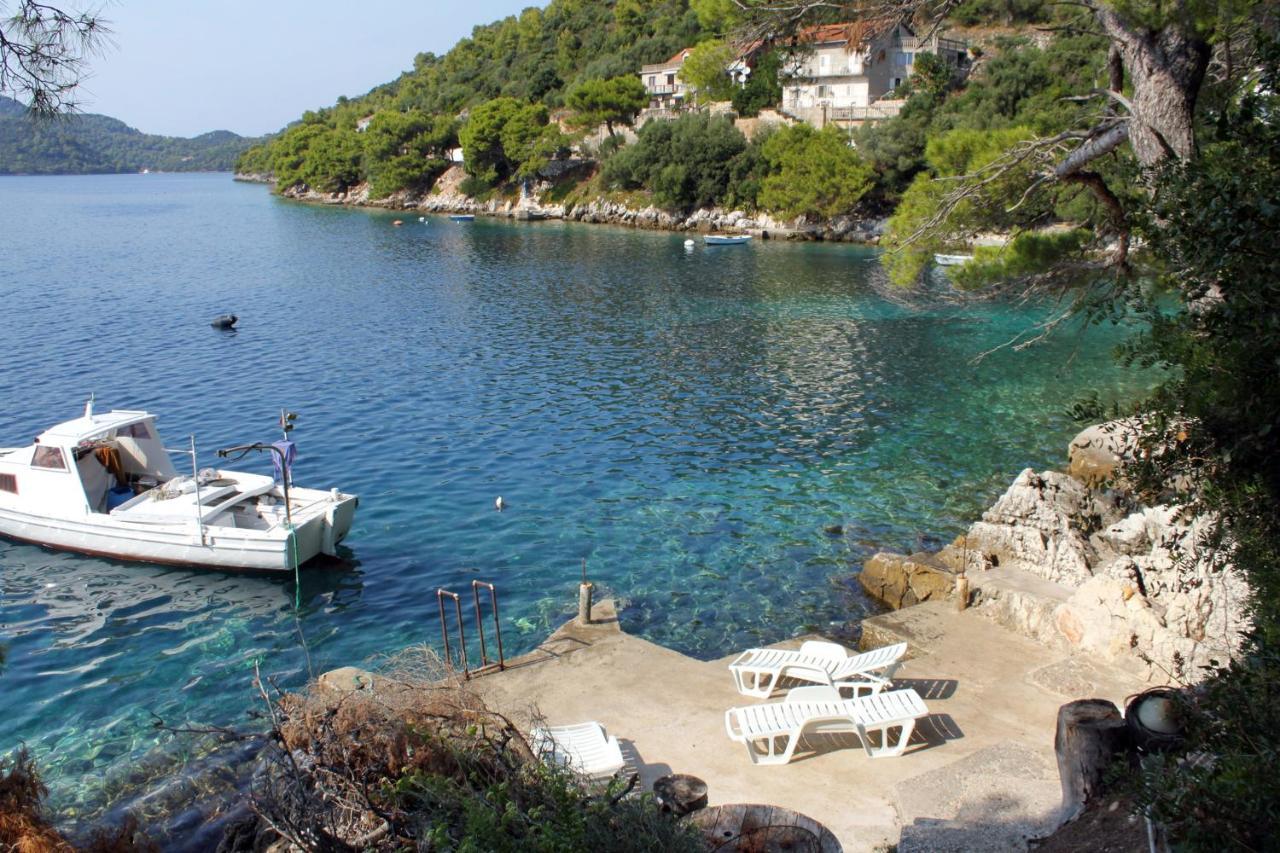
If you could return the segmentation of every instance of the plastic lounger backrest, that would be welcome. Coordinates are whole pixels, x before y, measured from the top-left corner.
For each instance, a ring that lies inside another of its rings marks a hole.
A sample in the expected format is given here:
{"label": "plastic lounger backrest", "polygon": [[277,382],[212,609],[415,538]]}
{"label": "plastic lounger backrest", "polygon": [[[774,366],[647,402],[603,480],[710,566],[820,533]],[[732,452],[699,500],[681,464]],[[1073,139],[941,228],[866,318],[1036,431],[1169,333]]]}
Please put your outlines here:
{"label": "plastic lounger backrest", "polygon": [[898,643],[855,655],[840,663],[830,671],[833,681],[843,681],[854,677],[871,675],[877,671],[897,664],[906,651],[906,643]]}

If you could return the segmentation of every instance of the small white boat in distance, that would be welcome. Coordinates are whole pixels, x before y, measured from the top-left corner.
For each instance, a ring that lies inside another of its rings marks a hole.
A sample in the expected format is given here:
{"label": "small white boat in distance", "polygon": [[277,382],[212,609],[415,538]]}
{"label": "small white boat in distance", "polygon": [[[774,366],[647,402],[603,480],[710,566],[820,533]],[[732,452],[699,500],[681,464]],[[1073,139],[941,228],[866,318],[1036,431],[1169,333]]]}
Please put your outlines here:
{"label": "small white boat in distance", "polygon": [[966,255],[944,254],[939,253],[934,255],[934,261],[937,266],[958,266],[964,264],[974,259],[972,255]]}
{"label": "small white boat in distance", "polygon": [[454,214],[449,216],[450,219],[455,222],[469,222],[474,220],[475,216],[472,214]]}
{"label": "small white boat in distance", "polygon": [[[332,555],[351,527],[359,498],[339,491],[291,487],[286,463],[280,482],[267,475],[209,468],[180,476],[156,431],[154,415],[143,411],[115,411],[94,415],[91,399],[82,417],[49,428],[26,448],[0,448],[0,535],[46,547],[123,560],[265,572],[286,572],[322,553]],[[236,450],[270,450],[272,445],[254,445]]]}
{"label": "small white boat in distance", "polygon": [[703,237],[706,245],[740,245],[748,243],[752,239],[750,235],[735,235],[713,234],[708,234]]}

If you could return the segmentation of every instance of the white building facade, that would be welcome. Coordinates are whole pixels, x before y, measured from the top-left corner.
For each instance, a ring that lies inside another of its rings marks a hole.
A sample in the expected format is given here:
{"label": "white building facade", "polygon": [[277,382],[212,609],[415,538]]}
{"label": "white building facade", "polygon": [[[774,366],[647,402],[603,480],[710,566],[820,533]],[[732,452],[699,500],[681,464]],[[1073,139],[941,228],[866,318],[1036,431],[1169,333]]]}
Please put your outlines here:
{"label": "white building facade", "polygon": [[814,27],[800,35],[800,48],[782,69],[783,112],[821,126],[830,121],[855,122],[891,117],[902,104],[891,95],[911,77],[917,56],[922,53],[936,53],[950,66],[959,70],[968,65],[967,48],[963,42],[937,37],[922,41],[907,27],[901,25],[871,38],[855,23]]}
{"label": "white building facade", "polygon": [[692,89],[680,79],[679,73],[685,61],[694,48],[684,48],[665,62],[642,66],[640,77],[650,98],[650,110],[662,110],[679,109],[692,94]]}

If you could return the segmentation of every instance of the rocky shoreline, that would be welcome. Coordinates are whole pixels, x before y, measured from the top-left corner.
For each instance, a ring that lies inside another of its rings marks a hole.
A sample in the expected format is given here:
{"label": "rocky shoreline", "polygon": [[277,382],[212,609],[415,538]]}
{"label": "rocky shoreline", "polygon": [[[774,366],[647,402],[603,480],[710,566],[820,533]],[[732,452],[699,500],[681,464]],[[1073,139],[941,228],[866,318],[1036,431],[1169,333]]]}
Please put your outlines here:
{"label": "rocky shoreline", "polygon": [[[817,222],[775,219],[767,214],[702,207],[686,215],[667,211],[654,206],[634,208],[621,203],[599,198],[580,203],[555,203],[544,200],[554,185],[549,181],[539,181],[517,199],[491,199],[481,202],[459,190],[465,176],[460,166],[453,166],[441,176],[432,190],[424,195],[401,191],[380,199],[370,199],[368,185],[363,183],[336,194],[296,188],[283,191],[282,196],[303,202],[330,205],[378,208],[430,214],[465,214],[522,220],[556,219],[575,222],[616,225],[651,230],[702,233],[717,232],[749,234],[761,239],[842,242],[876,246],[886,230],[887,219],[840,216]],[[235,181],[274,184],[269,175],[236,173]],[[562,173],[591,167],[585,162],[570,164]]]}
{"label": "rocky shoreline", "polygon": [[1150,683],[1192,683],[1202,680],[1210,667],[1237,657],[1250,624],[1248,583],[1239,571],[1202,547],[1212,520],[1189,515],[1170,505],[1143,506],[1113,474],[1136,446],[1132,422],[1115,422],[1085,429],[1069,444],[1067,472],[1024,470],[990,509],[961,536],[938,552],[906,555],[879,552],[867,561],[858,579],[870,594],[896,610],[929,600],[954,599],[961,572],[971,590],[969,604],[992,620],[1041,643],[1132,668]]}

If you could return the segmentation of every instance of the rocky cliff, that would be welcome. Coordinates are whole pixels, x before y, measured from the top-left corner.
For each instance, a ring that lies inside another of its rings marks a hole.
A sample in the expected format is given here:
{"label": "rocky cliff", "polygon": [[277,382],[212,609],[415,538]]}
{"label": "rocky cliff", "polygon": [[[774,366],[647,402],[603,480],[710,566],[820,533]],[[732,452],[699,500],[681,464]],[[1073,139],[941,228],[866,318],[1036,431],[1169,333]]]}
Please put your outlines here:
{"label": "rocky cliff", "polygon": [[[935,598],[954,594],[954,577],[963,568],[972,586],[974,607],[988,616],[1033,638],[1117,662],[1130,661],[1142,666],[1151,681],[1198,681],[1213,662],[1224,662],[1239,652],[1244,632],[1249,629],[1249,588],[1243,576],[1226,559],[1230,549],[1208,547],[1213,519],[1193,516],[1171,505],[1142,506],[1111,476],[1127,453],[1123,436],[1132,432],[1130,423],[1087,429],[1071,443],[1069,473],[1023,471],[1005,493],[956,541],[928,559],[878,555],[868,562],[869,583],[864,583],[872,593],[901,586],[894,578],[902,574],[906,584]],[[920,578],[921,566],[930,567],[937,576],[927,583]]]}

